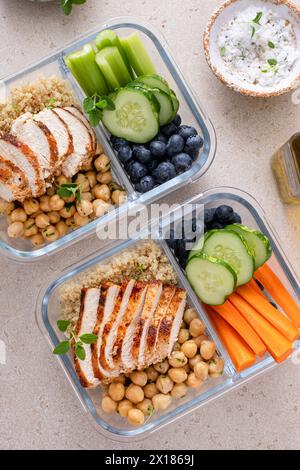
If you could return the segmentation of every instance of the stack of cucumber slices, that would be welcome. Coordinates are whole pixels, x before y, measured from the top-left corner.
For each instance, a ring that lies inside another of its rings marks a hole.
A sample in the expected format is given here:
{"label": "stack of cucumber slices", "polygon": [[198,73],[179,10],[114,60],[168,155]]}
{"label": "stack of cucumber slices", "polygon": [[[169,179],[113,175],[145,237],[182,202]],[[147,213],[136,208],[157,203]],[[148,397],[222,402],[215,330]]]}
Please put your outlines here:
{"label": "stack of cucumber slices", "polygon": [[189,281],[201,301],[209,305],[222,305],[231,294],[239,287],[251,281],[255,271],[267,261],[272,256],[272,249],[268,238],[260,232],[239,224],[232,224],[221,230],[212,230],[206,233],[203,242],[201,250],[195,249],[191,251],[186,268],[186,274]]}

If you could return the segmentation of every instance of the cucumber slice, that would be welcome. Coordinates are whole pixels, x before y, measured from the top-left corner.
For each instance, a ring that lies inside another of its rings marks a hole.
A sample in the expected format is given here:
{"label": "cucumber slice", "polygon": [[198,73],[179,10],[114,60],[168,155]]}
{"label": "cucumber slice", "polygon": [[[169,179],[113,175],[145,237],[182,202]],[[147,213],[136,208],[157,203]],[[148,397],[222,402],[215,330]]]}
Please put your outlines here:
{"label": "cucumber slice", "polygon": [[167,124],[172,121],[174,113],[172,101],[170,95],[157,88],[152,88],[145,84],[141,82],[135,81],[127,86],[134,87],[141,87],[146,89],[153,93],[158,102],[160,106],[159,119],[159,123],[161,127]]}
{"label": "cucumber slice", "polygon": [[172,89],[170,97],[171,96],[174,112],[173,119],[174,119],[178,112],[180,107],[180,103],[177,97],[176,96],[175,92]]}
{"label": "cucumber slice", "polygon": [[98,50],[100,51],[105,48],[108,47],[117,47],[119,51],[126,66],[127,70],[131,77],[131,79],[134,79],[134,74],[132,70],[126,54],[121,44],[121,42],[119,36],[112,30],[104,30],[99,33],[95,40],[95,44]]}
{"label": "cucumber slice", "polygon": [[138,33],[139,32],[135,32],[127,37],[121,40],[121,45],[124,50],[131,65],[137,76],[148,74],[156,74],[156,69],[142,41]]}
{"label": "cucumber slice", "polygon": [[207,233],[203,248],[203,252],[209,256],[225,261],[234,269],[237,275],[237,285],[240,286],[250,282],[254,273],[255,265],[253,253],[247,244],[244,238],[234,231],[226,229],[222,230],[213,230]]}
{"label": "cucumber slice", "polygon": [[168,94],[172,94],[168,84],[166,80],[160,76],[156,74],[151,74],[153,75],[149,75],[139,76],[137,80],[144,83],[148,86],[152,88],[158,88],[162,91]]}
{"label": "cucumber slice", "polygon": [[146,143],[150,141],[156,136],[159,131],[159,121],[158,119],[159,107],[156,99],[152,93],[142,88],[127,87],[119,90],[115,96],[112,96],[115,106],[115,111],[105,109],[103,113],[103,123],[110,133],[117,137],[123,138],[131,142],[138,143]]}
{"label": "cucumber slice", "polygon": [[107,47],[96,54],[96,62],[105,78],[107,83],[112,90],[123,87],[124,86],[131,81],[131,77],[124,62],[120,53],[117,47]]}
{"label": "cucumber slice", "polygon": [[200,300],[209,305],[222,305],[226,300],[234,291],[237,284],[237,276],[235,272],[229,264],[221,260],[208,256],[203,253],[199,253],[190,260],[186,268],[186,275],[192,287],[200,299]]}
{"label": "cucumber slice", "polygon": [[269,239],[259,231],[253,230],[243,225],[238,224],[234,224],[227,227],[227,228],[236,232],[244,237],[248,245],[253,251],[255,255],[255,271],[269,260],[272,254],[272,248],[270,244]]}

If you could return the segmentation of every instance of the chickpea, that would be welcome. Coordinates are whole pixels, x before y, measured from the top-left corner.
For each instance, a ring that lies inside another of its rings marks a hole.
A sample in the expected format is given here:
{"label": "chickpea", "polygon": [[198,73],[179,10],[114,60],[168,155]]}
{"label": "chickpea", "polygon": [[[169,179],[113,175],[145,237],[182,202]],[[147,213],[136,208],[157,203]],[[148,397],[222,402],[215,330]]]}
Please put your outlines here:
{"label": "chickpea", "polygon": [[77,211],[74,215],[74,220],[76,225],[78,226],[82,226],[86,225],[89,221],[89,220],[88,216],[82,217]]}
{"label": "chickpea", "polygon": [[182,383],[177,383],[171,392],[171,396],[176,399],[183,398],[187,393],[188,388],[187,388],[186,384]]}
{"label": "chickpea", "polygon": [[173,351],[169,359],[169,365],[175,368],[179,368],[184,366],[187,364],[188,360],[187,358],[182,351]]}
{"label": "chickpea", "polygon": [[147,375],[147,378],[149,382],[155,382],[157,379],[159,375],[158,371],[152,366],[149,366],[145,371]]}
{"label": "chickpea", "polygon": [[98,173],[99,172],[104,173],[110,170],[110,160],[104,153],[94,160],[94,165]]}
{"label": "chickpea", "polygon": [[190,359],[194,357],[197,353],[198,348],[197,347],[196,343],[192,340],[188,340],[190,341],[186,341],[181,347],[181,351],[185,354],[186,357]]}
{"label": "chickpea", "polygon": [[107,413],[114,413],[117,409],[117,403],[108,396],[105,396],[102,400],[102,401],[101,405],[104,412]]}
{"label": "chickpea", "polygon": [[127,418],[130,425],[131,424],[133,426],[139,426],[143,424],[145,420],[144,414],[141,410],[134,408],[129,410]]}
{"label": "chickpea", "polygon": [[39,233],[35,235],[30,238],[31,241],[33,245],[38,247],[39,246],[44,245],[45,241],[42,235],[42,234]]}
{"label": "chickpea", "polygon": [[179,342],[177,340],[174,344],[173,351],[180,351],[181,346]]}
{"label": "chickpea", "polygon": [[155,383],[152,383],[145,385],[144,390],[144,394],[146,398],[152,399],[155,395],[159,393],[158,389]]}
{"label": "chickpea", "polygon": [[55,210],[50,207],[50,197],[47,195],[43,195],[45,196],[40,197],[40,207],[41,211],[45,212],[49,212],[53,210]]}
{"label": "chickpea", "polygon": [[167,360],[165,360],[161,362],[156,364],[153,366],[156,371],[162,374],[166,374],[169,368],[169,364]]}
{"label": "chickpea", "polygon": [[123,384],[119,383],[113,383],[111,384],[110,385],[108,391],[109,396],[115,401],[117,402],[122,401],[125,395],[125,388]]}
{"label": "chickpea", "polygon": [[197,318],[192,320],[189,326],[189,331],[192,337],[197,337],[204,333],[206,328],[205,327],[205,326],[199,318]]}
{"label": "chickpea", "polygon": [[154,408],[155,411],[161,411],[165,410],[171,405],[172,399],[171,395],[169,394],[158,394],[153,397],[152,401]]}
{"label": "chickpea", "polygon": [[190,373],[191,369],[189,363],[188,363],[183,367],[184,369],[187,373],[188,375]]}
{"label": "chickpea", "polygon": [[152,402],[150,399],[144,399],[141,403],[137,404],[136,408],[143,412],[145,416],[152,416],[154,410]]}
{"label": "chickpea", "polygon": [[72,207],[65,207],[59,211],[60,216],[63,218],[68,219],[74,216],[76,209],[74,205],[70,206]]}
{"label": "chickpea", "polygon": [[27,215],[23,208],[16,208],[18,209],[14,209],[11,214],[10,217],[11,222],[25,222],[27,219]]}
{"label": "chickpea", "polygon": [[134,371],[130,376],[130,378],[133,383],[142,387],[146,385],[147,383],[148,378],[146,372],[140,371]]}
{"label": "chickpea", "polygon": [[202,361],[202,359],[200,355],[201,354],[196,354],[194,357],[189,360],[189,364],[192,369],[194,369],[197,364]]}
{"label": "chickpea", "polygon": [[81,169],[84,171],[88,171],[93,169],[93,158],[94,157],[90,158],[87,162],[82,165]]}
{"label": "chickpea", "polygon": [[86,217],[92,214],[93,212],[93,206],[91,202],[84,200],[81,201],[81,202],[76,205],[78,213],[81,217]]}
{"label": "chickpea", "polygon": [[97,175],[95,171],[88,171],[86,174],[86,176],[88,180],[90,188],[93,188],[97,183]]}
{"label": "chickpea", "polygon": [[0,214],[6,215],[10,215],[11,213],[15,208],[15,206],[14,202],[8,202],[0,198]]}
{"label": "chickpea", "polygon": [[192,388],[196,388],[200,387],[203,383],[203,381],[201,379],[197,378],[194,372],[193,372],[188,375],[187,383],[188,387]]}
{"label": "chickpea", "polygon": [[94,201],[93,202],[94,213],[96,217],[100,217],[104,215],[110,211],[113,207],[111,204],[107,203],[102,200],[98,200],[98,199]]}
{"label": "chickpea", "polygon": [[38,233],[38,229],[35,223],[35,220],[33,219],[28,219],[24,224],[24,236],[27,237],[31,237],[37,234]]}
{"label": "chickpea", "polygon": [[64,221],[61,221],[57,223],[55,227],[60,237],[61,237],[67,234],[68,230],[68,227]]}
{"label": "chickpea", "polygon": [[109,201],[111,196],[111,192],[108,186],[104,184],[100,185],[98,184],[92,188],[92,193],[95,197],[95,198],[103,200],[103,201],[107,202]]}
{"label": "chickpea", "polygon": [[205,335],[201,335],[195,338],[193,338],[193,341],[196,343],[198,348],[200,348],[201,344],[205,341],[208,341],[209,339],[209,337]]}
{"label": "chickpea", "polygon": [[8,227],[7,232],[9,237],[14,238],[18,238],[23,236],[24,234],[24,227],[22,222],[12,222]]}
{"label": "chickpea", "polygon": [[50,241],[48,242],[56,241],[59,237],[59,235],[55,227],[51,225],[49,225],[49,226],[42,230],[42,234],[45,240]]}
{"label": "chickpea", "polygon": [[74,217],[73,215],[73,217],[66,219],[66,220],[65,224],[66,222],[67,227],[75,229],[74,228],[76,227],[76,223]]}
{"label": "chickpea", "polygon": [[112,203],[115,205],[120,205],[124,203],[127,197],[127,195],[125,191],[118,190],[114,190],[112,194]]}
{"label": "chickpea", "polygon": [[173,382],[169,376],[161,375],[160,375],[156,382],[156,386],[160,392],[164,394],[168,394],[172,389],[174,385],[174,383]]}
{"label": "chickpea", "polygon": [[89,191],[90,190],[90,186],[88,178],[82,173],[78,173],[75,179],[75,183],[80,186],[82,191],[85,192]]}
{"label": "chickpea", "polygon": [[97,181],[102,184],[108,184],[112,182],[112,176],[111,171],[107,171],[103,173],[98,173],[97,176]]}
{"label": "chickpea", "polygon": [[200,353],[203,359],[208,360],[210,360],[214,355],[216,351],[216,346],[214,342],[212,341],[203,341],[200,348]]}
{"label": "chickpea", "polygon": [[128,400],[135,404],[142,402],[144,398],[144,393],[143,389],[139,386],[134,384],[130,384],[126,391],[125,395]]}
{"label": "chickpea", "polygon": [[71,182],[67,177],[63,175],[58,175],[60,176],[56,177],[54,183],[57,188],[61,187],[64,184],[72,183]]}
{"label": "chickpea", "polygon": [[202,361],[198,363],[197,363],[194,368],[194,372],[196,377],[204,382],[205,381],[207,380],[209,371],[208,364]]}
{"label": "chickpea", "polygon": [[118,413],[123,417],[127,417],[128,415],[129,409],[130,411],[133,407],[133,405],[129,400],[125,399],[121,401],[120,401],[118,405]]}
{"label": "chickpea", "polygon": [[65,205],[65,201],[58,195],[54,195],[50,198],[49,203],[49,205],[51,209],[51,211],[59,211],[63,209]]}
{"label": "chickpea", "polygon": [[120,375],[119,376],[114,378],[113,381],[113,383],[120,383],[124,385],[125,385],[126,379],[125,375],[122,374]]}
{"label": "chickpea", "polygon": [[180,329],[188,329],[188,326],[183,320],[180,327]]}
{"label": "chickpea", "polygon": [[56,188],[54,186],[52,186],[48,188],[47,187],[46,194],[51,197],[56,194]]}
{"label": "chickpea", "polygon": [[217,377],[223,373],[224,369],[224,360],[221,358],[217,356],[210,360],[208,366],[208,371],[211,376],[216,377]]}
{"label": "chickpea", "polygon": [[188,375],[184,368],[171,368],[170,370],[169,368],[168,374],[172,381],[178,384],[181,383],[185,382],[188,376]]}
{"label": "chickpea", "polygon": [[179,333],[178,339],[177,341],[181,344],[182,344],[189,340],[190,338],[189,330],[187,329],[181,329]]}
{"label": "chickpea", "polygon": [[44,229],[45,228],[50,225],[50,219],[48,215],[46,214],[41,214],[36,217],[35,222],[38,228]]}
{"label": "chickpea", "polygon": [[184,320],[187,325],[191,325],[190,324],[194,319],[198,318],[198,316],[194,308],[189,308],[185,311],[184,316]]}
{"label": "chickpea", "polygon": [[23,204],[24,209],[27,215],[31,215],[38,211],[39,209],[39,202],[35,199],[27,199],[29,200],[25,200]]}
{"label": "chickpea", "polygon": [[98,143],[97,144],[95,155],[102,155],[104,150],[103,149],[102,145]]}
{"label": "chickpea", "polygon": [[91,202],[93,201],[94,197],[91,192],[85,192],[81,194],[81,197],[82,201],[86,201]]}

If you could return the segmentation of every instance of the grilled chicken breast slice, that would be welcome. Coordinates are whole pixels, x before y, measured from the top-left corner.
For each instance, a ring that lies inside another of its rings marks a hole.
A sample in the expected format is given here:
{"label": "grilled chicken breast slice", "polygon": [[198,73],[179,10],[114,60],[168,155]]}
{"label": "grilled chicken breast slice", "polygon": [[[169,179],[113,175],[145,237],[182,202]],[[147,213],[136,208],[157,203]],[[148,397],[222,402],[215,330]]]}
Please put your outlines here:
{"label": "grilled chicken breast slice", "polygon": [[[76,326],[75,333],[77,337],[79,337],[84,334],[89,334],[94,331],[95,325],[97,320],[100,298],[100,289],[94,288],[84,289],[83,288],[82,293],[80,315]],[[83,361],[78,358],[75,353],[75,345],[73,341],[72,345],[74,357],[75,368],[78,376],[83,387],[88,388],[93,388],[100,384],[99,380],[95,376],[92,361],[92,354],[91,345],[82,344],[85,350],[86,357]]]}
{"label": "grilled chicken breast slice", "polygon": [[22,170],[11,162],[5,159],[0,156],[0,198],[1,198],[8,202],[15,201],[22,201],[25,199],[30,197],[31,193],[28,183],[27,177]]}
{"label": "grilled chicken breast slice", "polygon": [[12,134],[6,134],[0,138],[0,155],[5,159],[10,161],[22,170],[27,178],[32,197],[38,197],[44,194],[46,189],[42,169],[37,156],[33,152],[27,145],[21,142]]}
{"label": "grilled chicken breast slice", "polygon": [[69,106],[63,108],[70,112],[79,119],[80,119],[88,130],[91,136],[93,145],[93,151],[96,152],[97,143],[96,136],[94,129],[91,126],[89,122],[83,113],[75,106]]}

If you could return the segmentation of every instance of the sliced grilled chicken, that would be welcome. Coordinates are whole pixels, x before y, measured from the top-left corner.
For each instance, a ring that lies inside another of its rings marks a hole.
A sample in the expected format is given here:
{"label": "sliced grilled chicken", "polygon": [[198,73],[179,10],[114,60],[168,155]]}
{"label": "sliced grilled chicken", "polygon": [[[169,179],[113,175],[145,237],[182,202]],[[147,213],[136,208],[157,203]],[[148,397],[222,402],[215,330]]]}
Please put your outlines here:
{"label": "sliced grilled chicken", "polygon": [[[126,359],[128,360],[131,354],[131,349],[134,331],[138,320],[142,312],[145,301],[147,286],[145,283],[139,282],[135,284],[133,289],[125,312],[122,320],[119,326],[113,348],[113,359],[114,367],[119,371],[125,372],[128,368]],[[124,357],[126,361],[123,361]]]}
{"label": "sliced grilled chicken", "polygon": [[33,152],[26,144],[20,142],[16,137],[11,134],[6,134],[0,138],[0,155],[14,164],[22,170],[26,176],[33,197],[37,197],[43,195],[46,189],[42,169],[37,156]]}
{"label": "sliced grilled chicken", "polygon": [[70,107],[65,107],[63,108],[70,112],[75,116],[82,121],[86,128],[88,129],[92,139],[93,147],[93,151],[96,152],[97,143],[96,139],[96,135],[94,130],[91,126],[89,122],[82,112],[75,106],[68,106]]}
{"label": "sliced grilled chicken", "polygon": [[1,198],[8,202],[15,201],[22,201],[25,199],[30,197],[31,193],[28,183],[27,178],[22,170],[11,162],[5,159],[0,156],[0,198]]}
{"label": "sliced grilled chicken", "polygon": [[117,298],[120,291],[120,287],[116,285],[110,286],[103,286],[101,290],[101,295],[97,318],[97,319],[93,333],[98,336],[97,343],[94,343],[91,348],[92,350],[92,362],[93,366],[94,374],[99,380],[103,380],[109,376],[106,370],[102,367],[100,359],[101,349],[102,343],[102,339],[105,326],[110,320],[115,308]]}
{"label": "sliced grilled chicken", "polygon": [[33,120],[33,117],[31,113],[25,113],[13,122],[11,129],[11,133],[15,135],[19,141],[27,145],[34,153],[38,158],[38,160],[43,171],[44,178],[47,178],[53,174],[57,168],[58,164],[58,150],[56,140],[47,127],[43,123]]}
{"label": "sliced grilled chicken", "polygon": [[153,360],[155,356],[156,339],[159,331],[159,327],[162,319],[167,313],[172,300],[174,296],[176,291],[176,287],[167,285],[164,288],[154,315],[151,320],[148,330],[144,348],[140,348],[138,364],[138,369],[140,370],[153,364]]}
{"label": "sliced grilled chicken", "polygon": [[124,350],[124,354],[122,354],[122,360],[126,365],[128,369],[134,369],[138,365],[139,355],[140,350],[145,352],[146,340],[150,323],[155,312],[157,308],[163,289],[162,282],[155,282],[149,283],[147,291],[144,305],[143,310],[140,317],[137,322],[135,329],[133,332],[131,346],[131,355],[127,350],[127,346]]}
{"label": "sliced grilled chicken", "polygon": [[73,138],[71,133],[68,127],[64,121],[54,112],[50,109],[45,109],[36,115],[34,119],[38,122],[44,124],[49,130],[55,139],[57,144],[58,156],[58,164],[61,165],[65,160],[68,156],[72,154],[74,150],[73,143]]}
{"label": "sliced grilled chicken", "polygon": [[[81,308],[79,317],[74,334],[79,337],[84,334],[89,334],[94,330],[97,319],[100,297],[100,289],[92,288],[90,289],[82,289]],[[92,362],[92,354],[91,345],[84,344],[83,346],[85,350],[86,356],[85,360],[81,360],[76,356],[74,344],[73,342],[73,348],[75,367],[78,376],[83,387],[88,388],[93,388],[99,385],[99,380],[95,377]]]}
{"label": "sliced grilled chicken", "polygon": [[170,355],[173,349],[174,344],[177,340],[180,328],[182,321],[186,303],[187,294],[185,290],[181,289],[177,289],[175,294],[168,308],[166,315],[164,315],[160,322],[159,329],[156,340],[155,351],[153,361],[154,364],[160,362]]}
{"label": "sliced grilled chicken", "polygon": [[63,108],[54,108],[53,111],[66,123],[73,138],[73,144],[74,150],[72,154],[66,158],[62,166],[62,172],[67,177],[72,177],[78,172],[83,165],[87,163],[94,154],[92,138],[89,131],[83,122],[70,112]]}

